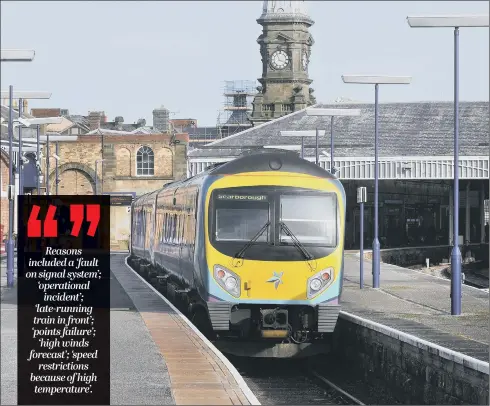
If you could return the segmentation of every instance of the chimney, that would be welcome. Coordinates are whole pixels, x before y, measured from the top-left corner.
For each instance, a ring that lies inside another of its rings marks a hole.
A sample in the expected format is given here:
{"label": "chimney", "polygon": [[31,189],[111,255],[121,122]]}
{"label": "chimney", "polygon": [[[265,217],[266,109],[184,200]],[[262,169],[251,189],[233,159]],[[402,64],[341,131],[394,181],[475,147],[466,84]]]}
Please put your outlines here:
{"label": "chimney", "polygon": [[90,131],[96,130],[96,129],[100,128],[100,124],[101,120],[102,112],[98,111],[92,111],[94,112],[89,112],[88,118],[89,122]]}
{"label": "chimney", "polygon": [[116,129],[119,130],[123,129],[122,128],[122,124],[124,123],[124,118],[121,116],[117,116],[114,121]]}
{"label": "chimney", "polygon": [[56,117],[63,116],[62,111],[61,109],[55,108],[32,108],[30,114],[32,116],[38,118],[52,117]]}
{"label": "chimney", "polygon": [[101,125],[107,122],[107,115],[106,117],[105,112],[102,112],[101,115],[101,119],[100,121]]}
{"label": "chimney", "polygon": [[160,107],[153,110],[153,129],[163,132],[161,133],[165,133],[169,132],[169,114],[170,114],[169,110],[163,106]]}

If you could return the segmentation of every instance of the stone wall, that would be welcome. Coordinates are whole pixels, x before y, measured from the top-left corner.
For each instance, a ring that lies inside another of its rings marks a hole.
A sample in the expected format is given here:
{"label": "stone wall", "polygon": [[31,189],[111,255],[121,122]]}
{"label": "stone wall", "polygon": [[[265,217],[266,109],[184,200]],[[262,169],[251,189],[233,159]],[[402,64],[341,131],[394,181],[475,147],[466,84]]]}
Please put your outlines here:
{"label": "stone wall", "polygon": [[[123,193],[134,193],[138,196],[161,188],[164,184],[185,178],[187,171],[187,156],[188,134],[176,134],[174,143],[169,135],[165,134],[137,135],[108,135],[88,135],[80,136],[76,142],[59,142],[58,147],[58,194],[73,194],[90,195],[96,193],[96,186],[98,194],[114,192],[118,194]],[[111,247],[117,249],[127,249],[130,231],[130,213],[125,206],[111,207]],[[148,146],[154,153],[154,174],[149,176],[137,175],[137,152],[143,146]],[[56,161],[54,157],[56,147],[54,142],[50,142],[50,162],[49,171],[50,193],[55,195],[56,189]],[[46,148],[44,148],[44,156],[46,156]]]}
{"label": "stone wall", "polygon": [[[450,258],[452,247],[450,246],[428,246],[424,247],[412,247],[402,248],[384,249],[380,250],[381,260],[382,262],[404,267],[419,265],[426,266],[426,258],[430,258],[430,264],[433,265],[439,264],[444,260],[449,260]],[[486,261],[488,264],[488,244],[470,244],[469,249],[476,260]],[[364,252],[364,258],[368,260],[372,260],[372,251],[370,250]],[[463,248],[462,253],[463,255],[464,250]]]}
{"label": "stone wall", "polygon": [[484,367],[483,362],[475,363],[468,359],[464,361],[456,356],[444,353],[436,348],[426,346],[422,343],[411,342],[408,338],[403,340],[361,324],[348,317],[345,313],[341,313],[334,335],[333,351],[347,368],[352,368],[352,373],[369,382],[383,382],[403,404],[474,404],[489,405],[489,385],[488,364]]}

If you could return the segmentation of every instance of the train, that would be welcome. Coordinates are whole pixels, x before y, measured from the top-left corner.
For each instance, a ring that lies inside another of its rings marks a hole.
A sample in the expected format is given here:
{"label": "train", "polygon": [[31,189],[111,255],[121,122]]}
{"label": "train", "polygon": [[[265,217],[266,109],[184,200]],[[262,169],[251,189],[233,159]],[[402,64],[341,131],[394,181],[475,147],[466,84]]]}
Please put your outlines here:
{"label": "train", "polygon": [[264,149],[242,155],[231,161],[213,165],[193,177],[165,185],[159,189],[136,198],[131,205],[131,236],[128,263],[138,272],[151,280],[159,290],[189,318],[197,328],[223,352],[234,355],[252,357],[306,357],[328,351],[340,311],[343,278],[346,198],[343,186],[335,176],[317,165],[301,158],[294,151]]}

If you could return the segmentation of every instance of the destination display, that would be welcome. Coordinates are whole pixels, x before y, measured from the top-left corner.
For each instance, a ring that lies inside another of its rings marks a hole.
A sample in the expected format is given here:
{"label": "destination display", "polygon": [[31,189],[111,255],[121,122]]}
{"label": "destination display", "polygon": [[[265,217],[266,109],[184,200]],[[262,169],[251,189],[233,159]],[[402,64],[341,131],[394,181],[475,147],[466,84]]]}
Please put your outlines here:
{"label": "destination display", "polygon": [[18,245],[18,405],[79,404],[110,405],[110,196],[19,196]]}
{"label": "destination display", "polygon": [[246,195],[226,194],[218,194],[217,197],[218,200],[229,200],[250,201],[262,201],[267,200],[268,197],[265,195]]}

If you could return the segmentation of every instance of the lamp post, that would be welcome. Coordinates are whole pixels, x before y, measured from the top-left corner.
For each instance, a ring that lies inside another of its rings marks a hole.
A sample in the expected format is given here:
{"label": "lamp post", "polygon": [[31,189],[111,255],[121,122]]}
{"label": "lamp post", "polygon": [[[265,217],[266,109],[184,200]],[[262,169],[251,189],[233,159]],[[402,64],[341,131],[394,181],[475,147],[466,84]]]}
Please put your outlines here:
{"label": "lamp post", "polygon": [[8,192],[9,206],[9,223],[8,236],[6,245],[7,257],[7,286],[12,287],[14,283],[14,250],[13,239],[14,217],[14,185],[13,162],[13,119],[12,115],[13,105],[13,86],[9,85],[9,119],[8,124],[9,146],[9,188]]}
{"label": "lamp post", "polygon": [[49,160],[50,156],[49,135],[50,134],[46,134],[46,172],[45,177],[46,191],[46,195],[48,196],[50,195],[49,184],[49,172],[50,164]]}
{"label": "lamp post", "polygon": [[360,109],[339,109],[307,108],[306,111],[307,116],[331,116],[331,122],[330,127],[331,131],[330,150],[331,174],[335,175],[334,164],[334,132],[333,134],[334,117],[339,116],[360,116]]}
{"label": "lamp post", "polygon": [[58,186],[59,182],[58,169],[58,165],[60,158],[58,155],[59,151],[58,142],[55,142],[55,154],[53,154],[53,158],[54,157],[56,161],[55,172],[55,194],[58,195]]}
{"label": "lamp post", "polygon": [[[19,100],[18,115],[19,117],[17,121],[24,126],[29,126],[33,124],[32,119],[22,119],[23,109],[23,101],[25,100],[34,99],[38,100],[43,99],[50,99],[52,94],[53,93],[38,91],[17,91],[13,93],[12,97]],[[17,171],[19,179],[19,189],[18,194],[23,194],[24,190],[23,168],[22,164],[23,150],[22,130],[22,126],[18,126],[19,144],[18,162],[18,166]],[[3,99],[7,97],[7,91],[1,91],[1,98]],[[28,56],[30,51],[26,51]]]}
{"label": "lamp post", "polygon": [[[9,207],[9,224],[8,235],[6,244],[7,258],[7,287],[14,287],[14,249],[13,238],[14,216],[14,185],[13,162],[13,119],[12,115],[13,103],[13,87],[11,84],[8,91],[9,105],[9,120],[8,124],[9,146],[9,187],[8,191]],[[31,62],[34,58],[35,52],[32,50],[1,49],[0,56],[0,62]],[[7,97],[7,92],[2,92],[2,99]]]}
{"label": "lamp post", "polygon": [[[40,141],[46,141],[46,172],[45,176],[46,188],[46,194],[49,195],[49,168],[50,148],[49,144],[50,140],[56,142],[56,147],[59,142],[73,142],[78,140],[78,136],[68,136],[60,135],[56,133],[46,133],[46,136],[40,136]],[[53,156],[57,162],[61,159],[56,153]],[[56,119],[62,120],[62,118],[48,118],[44,120],[57,120]],[[33,119],[30,121],[38,120],[42,120],[44,119]],[[56,173],[56,181],[58,181],[58,176]],[[56,172],[58,169],[56,166]],[[32,141],[33,139],[29,139]]]}
{"label": "lamp post", "polygon": [[[40,125],[53,124],[59,124],[63,121],[63,117],[54,117],[36,118],[32,118],[28,119],[19,117],[18,122],[27,128],[34,125],[37,127],[36,132],[36,137],[35,141],[37,145],[36,158],[38,164],[39,169],[40,167],[40,153],[39,149],[41,140],[40,131]],[[37,190],[38,196],[40,193],[40,174],[38,174],[37,179]],[[34,141],[35,140],[27,138],[26,140]],[[22,144],[22,140],[18,140],[21,142]]]}
{"label": "lamp post", "polygon": [[363,267],[364,263],[364,250],[363,246],[364,242],[364,204],[367,200],[367,191],[366,187],[358,187],[357,192],[357,201],[360,205],[360,264],[360,289],[363,289],[364,271]]}
{"label": "lamp post", "polygon": [[37,179],[36,177],[37,194],[39,197],[40,193],[40,178],[41,174],[40,159],[40,127],[38,124],[36,127],[36,157],[38,172]]}
{"label": "lamp post", "polygon": [[462,305],[461,301],[462,295],[461,289],[462,279],[462,259],[459,244],[459,27],[465,27],[482,28],[489,27],[489,15],[458,16],[447,16],[407,17],[408,24],[413,28],[454,28],[454,177],[453,198],[454,202],[453,227],[453,245],[451,255],[451,315],[460,315]]}
{"label": "lamp post", "polygon": [[[22,148],[22,126],[18,126],[19,148],[18,168],[19,186],[19,194],[22,195],[24,194],[23,183],[23,164],[22,159],[23,155]],[[23,100],[21,97],[19,100],[18,110],[18,114],[19,118],[22,118],[23,110]]]}
{"label": "lamp post", "polygon": [[344,83],[367,84],[375,85],[375,138],[374,142],[375,154],[375,181],[374,204],[374,210],[375,214],[374,223],[374,237],[372,251],[373,251],[372,260],[373,288],[379,288],[380,266],[380,246],[378,236],[378,184],[379,179],[378,156],[378,92],[379,84],[411,84],[411,77],[401,76],[384,76],[362,75],[343,75],[342,79]]}
{"label": "lamp post", "polygon": [[312,131],[281,131],[280,134],[281,136],[292,137],[301,137],[301,157],[304,158],[304,137],[315,137],[316,141],[315,146],[315,160],[318,165],[319,161],[319,145],[318,141],[320,136],[325,136],[325,130],[318,130]]}

